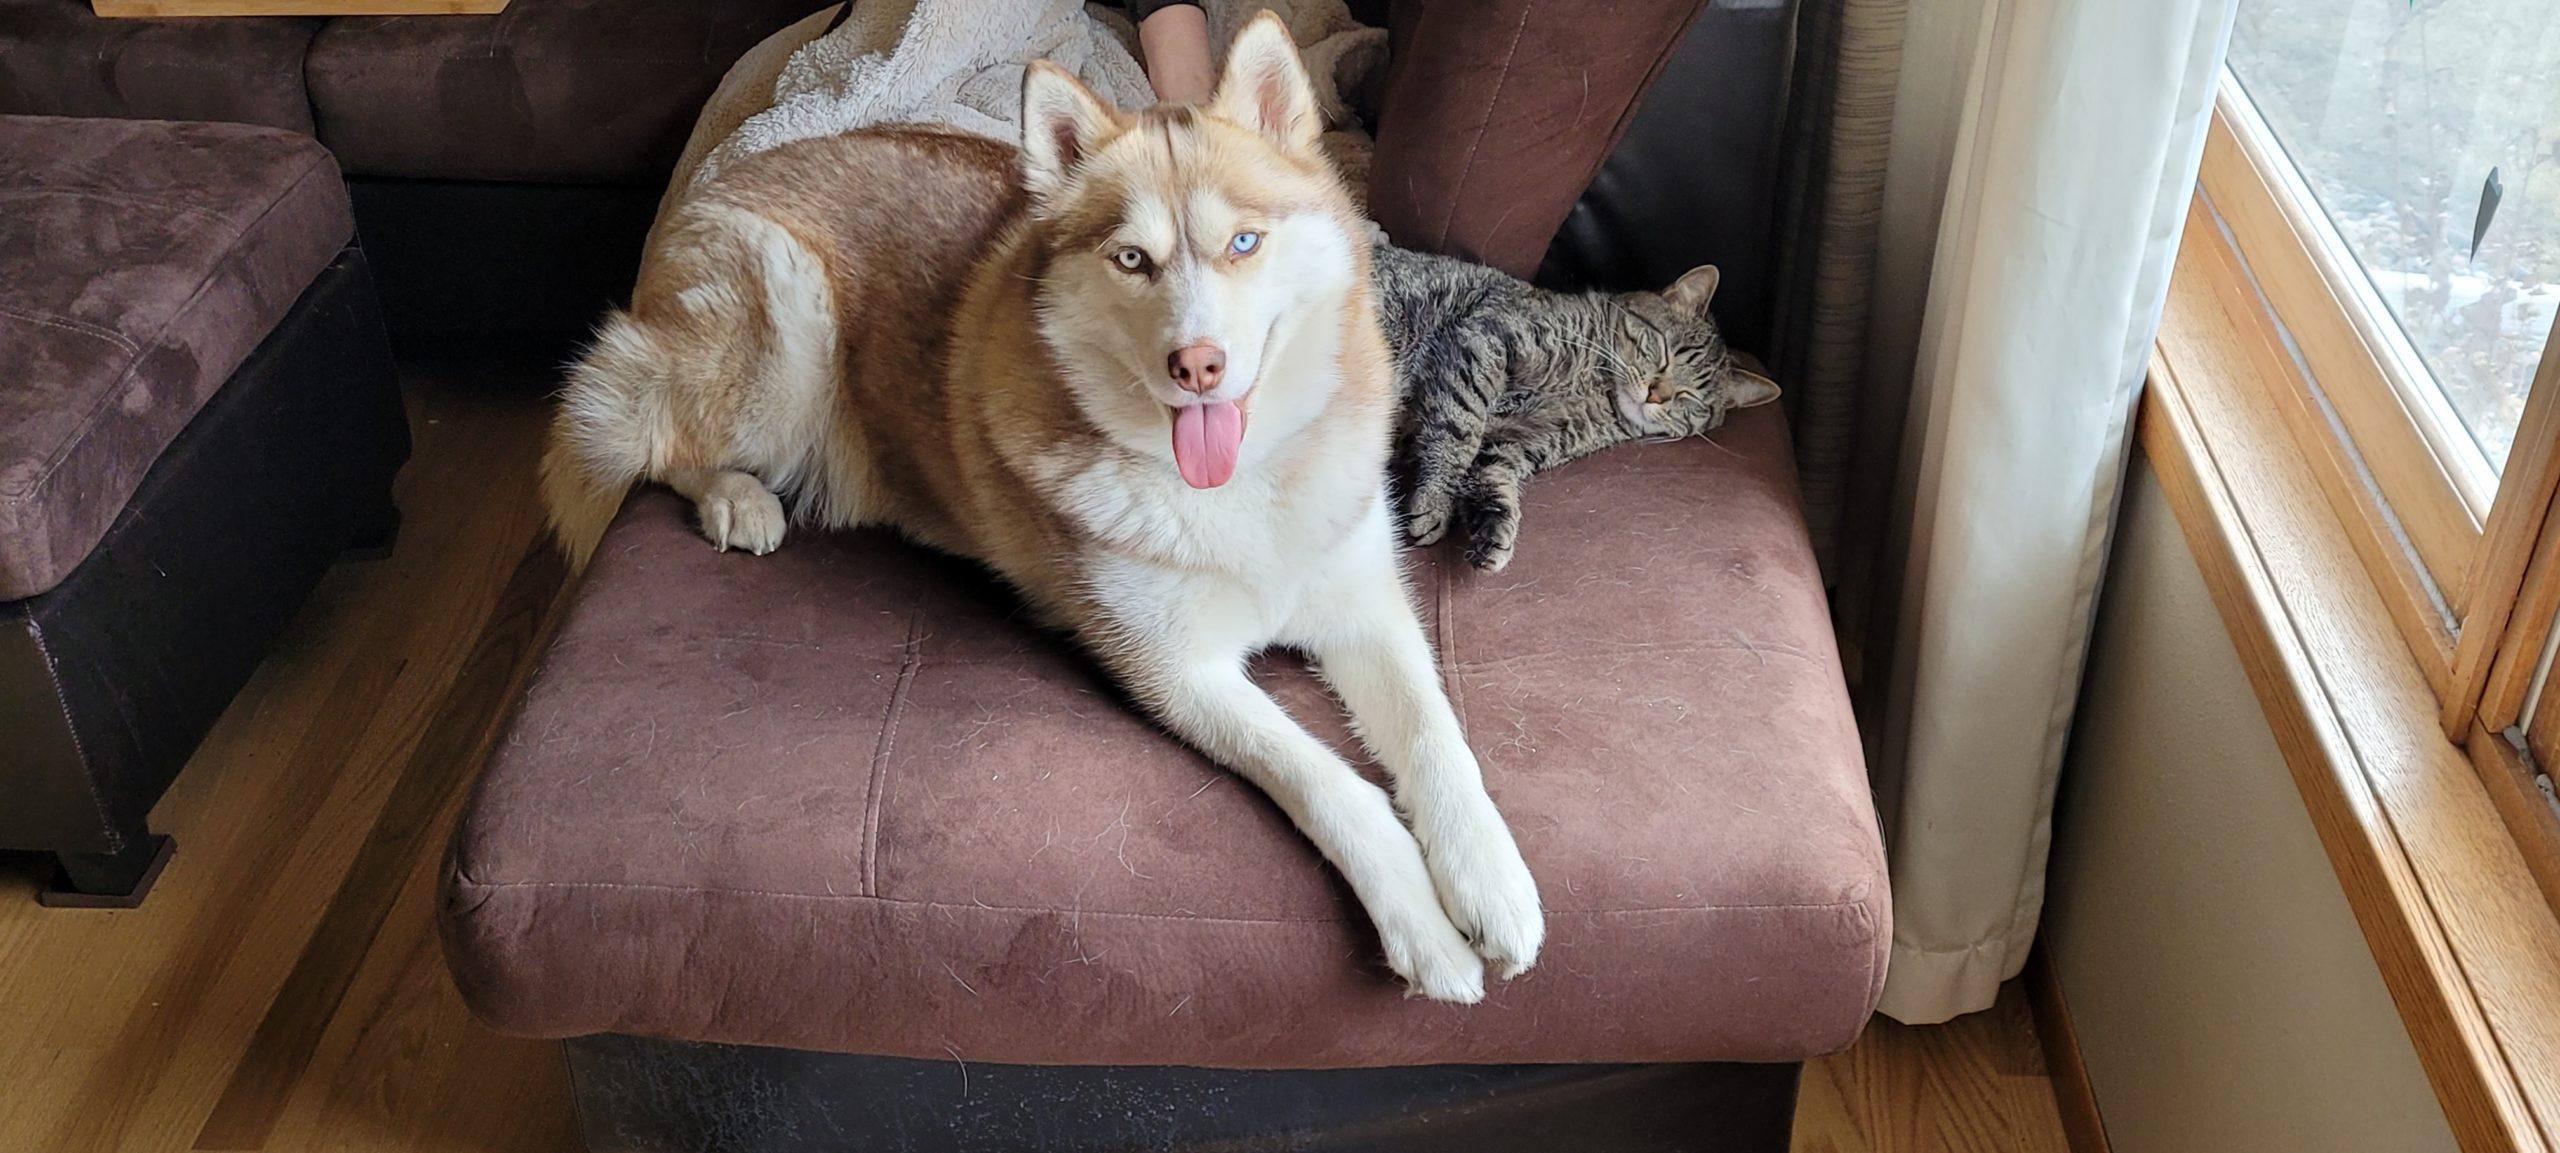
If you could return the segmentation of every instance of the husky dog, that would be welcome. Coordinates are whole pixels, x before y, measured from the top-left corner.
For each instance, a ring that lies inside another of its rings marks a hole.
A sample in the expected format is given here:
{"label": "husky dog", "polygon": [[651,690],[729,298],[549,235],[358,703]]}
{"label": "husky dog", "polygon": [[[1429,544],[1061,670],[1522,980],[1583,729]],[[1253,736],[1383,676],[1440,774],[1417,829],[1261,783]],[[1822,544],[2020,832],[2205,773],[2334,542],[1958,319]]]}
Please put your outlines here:
{"label": "husky dog", "polygon": [[[633,484],[658,480],[690,498],[712,544],[763,554],[780,543],[790,522],[824,529],[878,524],[992,567],[1048,622],[1070,632],[1165,728],[1266,791],[1350,882],[1409,991],[1449,1002],[1479,1001],[1487,965],[1507,979],[1534,964],[1545,930],[1536,886],[1466,744],[1400,572],[1384,478],[1397,402],[1372,293],[1366,228],[1317,146],[1320,112],[1284,25],[1266,12],[1239,34],[1211,102],[1124,115],[1045,61],[1026,74],[1023,149],[927,129],[885,129],[801,142],[744,161],[695,193],[649,253],[630,310],[610,317],[570,378],[544,459],[544,493],[556,533],[580,562]],[[1300,648],[1320,667],[1393,784],[1393,800],[1294,721],[1245,675],[1246,656],[1271,645]]]}

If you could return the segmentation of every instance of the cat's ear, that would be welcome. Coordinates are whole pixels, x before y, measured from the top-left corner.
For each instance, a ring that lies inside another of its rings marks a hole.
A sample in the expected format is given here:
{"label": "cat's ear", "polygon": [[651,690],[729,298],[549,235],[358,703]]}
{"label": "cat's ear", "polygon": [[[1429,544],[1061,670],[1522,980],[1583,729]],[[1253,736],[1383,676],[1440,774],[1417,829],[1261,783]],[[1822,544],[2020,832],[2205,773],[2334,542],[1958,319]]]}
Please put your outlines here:
{"label": "cat's ear", "polygon": [[1741,362],[1728,364],[1725,377],[1729,409],[1739,409],[1759,406],[1779,399],[1782,391],[1773,380]]}
{"label": "cat's ear", "polygon": [[1705,315],[1720,282],[1720,272],[1715,265],[1702,265],[1684,274],[1662,294],[1676,308],[1695,315]]}
{"label": "cat's ear", "polygon": [[1312,85],[1288,28],[1278,16],[1265,10],[1239,31],[1229,48],[1224,71],[1209,108],[1214,115],[1259,133],[1277,147],[1303,155],[1313,155],[1324,124]]}
{"label": "cat's ear", "polygon": [[1120,125],[1119,115],[1066,70],[1044,59],[1030,63],[1024,79],[1022,113],[1024,164],[1027,185],[1035,195],[1046,196],[1055,191],[1111,130]]}

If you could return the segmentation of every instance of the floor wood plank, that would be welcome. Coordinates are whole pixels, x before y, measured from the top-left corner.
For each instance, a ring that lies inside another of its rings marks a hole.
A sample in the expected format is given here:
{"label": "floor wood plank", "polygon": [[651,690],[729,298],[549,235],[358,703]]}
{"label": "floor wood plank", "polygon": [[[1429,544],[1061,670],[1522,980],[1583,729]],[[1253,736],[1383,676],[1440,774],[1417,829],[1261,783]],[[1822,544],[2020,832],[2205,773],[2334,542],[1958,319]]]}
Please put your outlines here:
{"label": "floor wood plank", "polygon": [[[399,486],[405,528],[392,558],[336,567],[153,814],[181,850],[143,909],[114,912],[43,910],[33,903],[37,861],[0,859],[0,1140],[0,1151],[150,1153],[222,1149],[364,1153],[566,1153],[577,1147],[558,1047],[495,1037],[470,1020],[446,975],[432,929],[440,854],[492,718],[509,699],[547,608],[531,479],[546,370],[519,362],[462,360],[407,372],[417,451]],[[2066,1149],[2024,1001],[2011,989],[1995,1011],[1927,1030],[1878,1021],[1854,1050],[1807,1067],[1796,1148],[1804,1153],[2057,1152]]]}

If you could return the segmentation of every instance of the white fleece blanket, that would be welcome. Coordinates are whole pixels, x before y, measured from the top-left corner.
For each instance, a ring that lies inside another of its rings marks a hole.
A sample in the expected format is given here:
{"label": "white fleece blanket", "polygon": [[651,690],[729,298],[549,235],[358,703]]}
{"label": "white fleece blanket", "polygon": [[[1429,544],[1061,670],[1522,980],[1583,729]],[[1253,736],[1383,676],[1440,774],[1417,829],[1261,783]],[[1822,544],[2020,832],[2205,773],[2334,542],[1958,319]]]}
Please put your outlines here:
{"label": "white fleece blanket", "polygon": [[[1071,0],[858,0],[844,25],[828,31],[841,6],[816,13],[767,39],[733,64],[698,119],[658,213],[661,221],[689,188],[749,155],[792,142],[887,123],[923,123],[1018,144],[1020,91],[1024,68],[1032,59],[1047,58],[1067,68],[1105,99],[1126,110],[1150,106],[1155,99],[1132,47],[1136,33],[1118,9]],[[1386,61],[1386,33],[1353,20],[1343,0],[1204,0],[1213,45],[1222,48],[1253,14],[1267,7],[1283,17],[1302,50],[1329,126],[1349,125],[1346,95],[1359,93]],[[1326,148],[1356,190],[1365,175],[1368,139],[1355,131],[1327,133]]]}

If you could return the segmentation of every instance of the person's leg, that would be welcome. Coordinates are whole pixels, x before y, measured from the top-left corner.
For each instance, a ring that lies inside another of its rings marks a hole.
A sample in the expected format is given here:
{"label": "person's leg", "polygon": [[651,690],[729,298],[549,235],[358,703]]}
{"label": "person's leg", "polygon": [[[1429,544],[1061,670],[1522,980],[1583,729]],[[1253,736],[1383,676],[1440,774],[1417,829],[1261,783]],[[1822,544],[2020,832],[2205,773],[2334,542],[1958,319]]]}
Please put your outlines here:
{"label": "person's leg", "polygon": [[1636,105],[1707,0],[1394,0],[1389,11],[1391,57],[1369,177],[1369,209],[1394,242],[1404,247],[1463,256],[1526,278],[1534,271],[1555,232],[1630,121]]}

